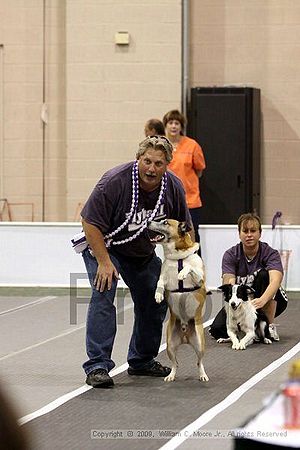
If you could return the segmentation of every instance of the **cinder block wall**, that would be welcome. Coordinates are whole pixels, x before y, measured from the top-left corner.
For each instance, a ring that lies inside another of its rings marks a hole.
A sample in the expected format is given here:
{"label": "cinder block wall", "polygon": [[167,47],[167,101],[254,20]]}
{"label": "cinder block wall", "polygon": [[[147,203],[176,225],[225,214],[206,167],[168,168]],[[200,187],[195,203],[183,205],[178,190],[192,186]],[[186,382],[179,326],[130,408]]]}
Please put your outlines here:
{"label": "cinder block wall", "polygon": [[260,88],[262,97],[262,159],[261,214],[264,223],[270,223],[275,212],[279,210],[283,212],[282,222],[300,224],[300,203],[299,199],[300,185],[300,63],[299,55],[300,49],[300,3],[293,0],[191,0],[191,53],[191,86],[236,85],[245,85]]}
{"label": "cinder block wall", "polygon": [[[79,202],[84,202],[96,181],[110,167],[133,158],[139,141],[143,138],[143,127],[146,120],[152,116],[161,117],[169,109],[181,106],[181,0],[45,0],[45,12],[43,0],[0,0],[0,198],[6,197],[12,203],[33,202],[35,207],[35,220],[58,221],[73,220]],[[300,97],[299,80],[300,4],[293,0],[190,0],[190,86],[234,84],[260,87],[262,94],[262,220],[269,224],[275,211],[282,210],[284,222],[300,224],[300,203],[298,199],[300,188]],[[13,215],[15,220],[29,220],[31,212],[29,206],[13,206]],[[129,31],[130,45],[122,47],[115,44],[114,38],[116,31]],[[47,124],[43,125],[41,118],[42,103],[45,99],[48,111]]]}
{"label": "cinder block wall", "polygon": [[[31,203],[34,207],[34,220],[66,220],[66,169],[65,110],[65,0],[49,0],[45,2],[45,8],[42,0],[0,0],[0,99],[1,121],[0,130],[0,198],[7,198],[11,205],[11,213],[14,220],[31,220]],[[44,101],[47,106],[47,112],[44,116],[47,126],[41,119],[42,109]],[[8,217],[5,209],[3,219]]]}
{"label": "cinder block wall", "polygon": [[[158,1],[120,1],[71,1],[67,2],[67,125],[68,156],[67,161],[67,183],[68,219],[72,219],[77,202],[84,202],[96,182],[106,170],[118,164],[134,159],[138,144],[144,137],[144,122],[151,117],[162,117],[165,112],[174,107],[180,107],[181,95],[181,4],[180,0]],[[115,34],[119,31],[127,31],[129,35],[129,45],[115,45]]]}
{"label": "cinder block wall", "polygon": [[[181,99],[181,0],[169,0],[51,0],[41,0],[0,0],[0,110],[1,114],[0,127],[0,198],[8,198],[9,202],[34,202],[35,220],[58,221],[73,221],[79,202],[83,203],[99,178],[108,168],[134,158],[138,143],[143,139],[144,122],[151,117],[162,117],[167,110],[180,107]],[[12,210],[14,220],[30,220],[31,209],[27,206],[13,205]],[[128,31],[131,40],[128,46],[115,45],[115,33],[119,31]],[[47,124],[43,125],[41,118],[42,105],[45,100],[47,108]]]}
{"label": "cinder block wall", "polygon": [[[43,72],[42,61],[43,36],[42,19],[42,10],[39,4],[29,1],[27,5],[19,1],[7,2],[3,0],[0,3],[0,45],[1,98],[0,175],[1,190],[0,197],[7,197],[10,202],[34,202],[37,210],[40,210],[40,198],[42,183],[42,129],[40,117],[41,105],[41,96]],[[24,220],[29,219],[29,207],[19,205],[14,207],[14,218],[22,217]]]}

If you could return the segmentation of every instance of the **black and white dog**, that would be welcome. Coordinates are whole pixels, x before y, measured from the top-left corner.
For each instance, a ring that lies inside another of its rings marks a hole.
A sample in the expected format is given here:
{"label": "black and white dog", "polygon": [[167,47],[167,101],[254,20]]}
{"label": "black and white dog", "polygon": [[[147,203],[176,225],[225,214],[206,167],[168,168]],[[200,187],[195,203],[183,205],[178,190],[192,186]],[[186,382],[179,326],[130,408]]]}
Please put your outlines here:
{"label": "black and white dog", "polygon": [[[217,288],[223,291],[224,297],[227,320],[226,321],[227,333],[230,339],[218,339],[218,343],[232,341],[232,348],[236,350],[243,350],[255,341],[259,341],[268,344],[272,343],[269,331],[269,322],[265,314],[262,310],[256,310],[250,301],[253,297],[254,290],[246,285],[237,285],[225,284]],[[239,340],[238,336],[242,331],[245,335]]]}

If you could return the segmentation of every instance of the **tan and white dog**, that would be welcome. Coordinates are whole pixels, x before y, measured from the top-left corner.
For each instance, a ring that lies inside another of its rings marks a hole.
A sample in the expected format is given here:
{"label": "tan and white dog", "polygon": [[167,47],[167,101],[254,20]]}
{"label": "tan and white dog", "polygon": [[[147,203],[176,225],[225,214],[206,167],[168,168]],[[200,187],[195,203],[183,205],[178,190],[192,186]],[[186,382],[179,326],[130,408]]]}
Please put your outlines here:
{"label": "tan and white dog", "polygon": [[209,380],[202,362],[205,346],[205,340],[202,319],[202,311],[206,297],[205,277],[204,266],[201,258],[198,254],[199,244],[193,243],[190,236],[186,230],[186,223],[171,219],[158,222],[149,223],[149,229],[157,233],[156,242],[162,244],[164,251],[164,260],[162,265],[160,277],[158,281],[155,296],[156,303],[160,303],[165,297],[168,302],[170,314],[167,326],[167,352],[172,364],[171,373],[163,380],[168,381],[174,381],[178,365],[176,355],[178,348],[181,344],[188,343],[194,348],[197,356],[197,364],[199,368],[199,379],[204,382]]}

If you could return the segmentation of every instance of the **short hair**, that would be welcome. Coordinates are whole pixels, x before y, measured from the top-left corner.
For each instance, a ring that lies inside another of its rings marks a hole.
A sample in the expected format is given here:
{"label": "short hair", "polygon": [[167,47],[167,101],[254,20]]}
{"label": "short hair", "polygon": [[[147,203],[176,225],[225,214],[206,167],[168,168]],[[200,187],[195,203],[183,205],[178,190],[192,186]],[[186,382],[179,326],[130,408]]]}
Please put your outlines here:
{"label": "short hair", "polygon": [[160,119],[152,118],[147,121],[145,125],[145,128],[148,128],[149,130],[153,130],[155,131],[155,135],[164,135],[165,133],[165,131],[163,123]]}
{"label": "short hair", "polygon": [[260,217],[254,213],[244,213],[246,214],[242,214],[238,219],[238,223],[237,221],[238,227],[238,231],[241,232],[241,229],[243,225],[243,223],[250,221],[253,221],[257,223],[259,228],[260,233],[262,230],[262,226]]}
{"label": "short hair", "polygon": [[163,120],[163,124],[165,128],[167,124],[167,123],[172,120],[176,120],[180,122],[182,129],[186,129],[185,128],[187,124],[187,120],[185,116],[178,110],[171,110],[164,115]]}
{"label": "short hair", "polygon": [[172,155],[173,149],[172,143],[164,136],[149,136],[146,138],[141,142],[140,142],[138,151],[136,155],[137,160],[138,159],[150,148],[152,148],[156,150],[161,150],[165,155],[165,156],[167,163],[170,163],[172,159]]}

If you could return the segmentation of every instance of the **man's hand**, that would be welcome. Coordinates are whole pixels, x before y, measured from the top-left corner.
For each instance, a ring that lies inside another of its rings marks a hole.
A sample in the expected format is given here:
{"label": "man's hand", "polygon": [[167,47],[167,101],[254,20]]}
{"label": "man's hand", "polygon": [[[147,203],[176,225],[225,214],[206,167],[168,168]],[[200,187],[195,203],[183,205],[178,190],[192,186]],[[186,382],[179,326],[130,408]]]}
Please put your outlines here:
{"label": "man's hand", "polygon": [[98,291],[103,292],[105,289],[110,290],[112,285],[113,277],[114,277],[119,280],[119,275],[115,267],[111,261],[110,262],[106,262],[105,264],[102,263],[98,264],[98,267],[96,275],[94,280],[94,284],[96,288]]}
{"label": "man's hand", "polygon": [[119,280],[119,275],[117,270],[113,264],[111,260],[105,244],[102,232],[95,226],[86,222],[83,218],[82,222],[83,228],[88,242],[98,263],[97,272],[94,281],[94,285],[98,291],[103,292],[105,289],[110,290],[112,285],[113,277]]}

